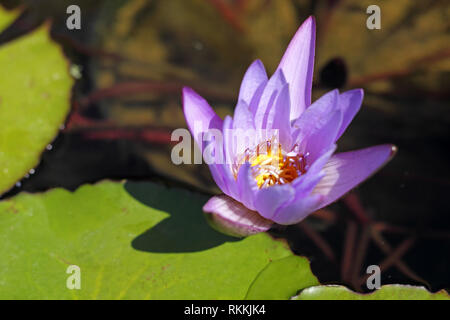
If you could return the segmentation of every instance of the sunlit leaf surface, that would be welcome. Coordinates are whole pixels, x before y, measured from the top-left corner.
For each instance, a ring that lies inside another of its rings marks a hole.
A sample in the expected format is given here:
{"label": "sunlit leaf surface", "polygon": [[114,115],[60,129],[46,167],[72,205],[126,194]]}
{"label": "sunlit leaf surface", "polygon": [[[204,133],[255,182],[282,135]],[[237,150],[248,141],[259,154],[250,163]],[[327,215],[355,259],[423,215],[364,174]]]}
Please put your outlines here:
{"label": "sunlit leaf surface", "polygon": [[[64,57],[60,48],[49,38],[48,26],[44,26],[30,34],[0,46],[0,190],[0,194],[4,193],[38,164],[41,153],[55,137],[69,110],[72,80],[68,72],[68,62]],[[0,6],[0,31],[7,26],[14,18],[16,14],[5,12]]]}
{"label": "sunlit leaf surface", "polygon": [[[250,300],[276,300],[288,299],[296,294],[301,289],[320,284],[317,279],[312,273],[310,268],[308,259],[291,256],[276,261],[272,261],[265,269],[264,268],[252,284],[246,298]],[[279,275],[289,275],[289,277],[283,277]]]}
{"label": "sunlit leaf surface", "polygon": [[422,287],[418,287],[403,285],[386,285],[375,291],[375,292],[368,294],[361,294],[353,292],[345,287],[341,286],[321,286],[311,287],[304,290],[294,300],[450,300],[450,296],[443,290],[434,294]]}
{"label": "sunlit leaf surface", "polygon": [[[243,239],[231,238],[214,231],[204,220],[201,209],[207,197],[178,189],[170,189],[149,183],[120,183],[104,182],[99,184],[83,186],[74,193],[59,189],[36,195],[22,194],[0,203],[0,288],[0,298],[91,299],[237,299],[259,297],[290,298],[300,288],[317,283],[305,259],[293,255],[286,245],[265,234],[260,234]],[[81,270],[81,290],[69,290],[66,286],[66,280],[70,275],[65,272],[69,265],[78,265]]]}

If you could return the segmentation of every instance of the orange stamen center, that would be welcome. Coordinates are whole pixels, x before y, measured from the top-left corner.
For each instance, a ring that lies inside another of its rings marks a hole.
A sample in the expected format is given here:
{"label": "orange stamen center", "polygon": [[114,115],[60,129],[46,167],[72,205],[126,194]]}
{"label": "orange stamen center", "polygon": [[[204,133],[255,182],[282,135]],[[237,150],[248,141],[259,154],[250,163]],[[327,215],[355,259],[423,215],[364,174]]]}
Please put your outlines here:
{"label": "orange stamen center", "polygon": [[287,153],[282,150],[281,144],[268,141],[258,145],[255,150],[251,151],[247,149],[245,153],[241,157],[234,169],[235,177],[237,177],[237,173],[241,165],[245,162],[249,162],[252,168],[252,172],[259,188],[264,188],[279,184],[280,185],[292,182],[295,179],[306,172],[307,168],[306,161],[306,156],[296,151],[299,147],[294,146],[293,150]]}

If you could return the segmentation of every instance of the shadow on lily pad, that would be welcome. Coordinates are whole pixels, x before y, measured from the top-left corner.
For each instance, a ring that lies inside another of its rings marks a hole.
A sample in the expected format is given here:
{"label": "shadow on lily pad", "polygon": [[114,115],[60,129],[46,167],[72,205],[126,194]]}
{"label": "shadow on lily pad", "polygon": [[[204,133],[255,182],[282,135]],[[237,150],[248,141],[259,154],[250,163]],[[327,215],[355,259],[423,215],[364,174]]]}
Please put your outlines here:
{"label": "shadow on lily pad", "polygon": [[227,242],[239,241],[240,239],[228,236],[218,232],[209,226],[202,211],[202,207],[207,200],[206,196],[175,188],[168,188],[153,183],[131,182],[126,182],[125,189],[129,194],[137,200],[145,205],[170,214],[170,216],[142,234],[135,238],[132,242],[132,247],[137,250],[156,253],[177,253],[201,251],[215,247]]}

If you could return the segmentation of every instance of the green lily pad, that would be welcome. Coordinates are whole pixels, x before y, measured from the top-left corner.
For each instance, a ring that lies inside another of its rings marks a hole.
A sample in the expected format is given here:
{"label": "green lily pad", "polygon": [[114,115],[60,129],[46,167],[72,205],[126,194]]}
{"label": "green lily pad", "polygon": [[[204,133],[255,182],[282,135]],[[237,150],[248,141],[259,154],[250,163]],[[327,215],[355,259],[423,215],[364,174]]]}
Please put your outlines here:
{"label": "green lily pad", "polygon": [[450,300],[449,294],[443,290],[436,293],[431,293],[423,287],[419,287],[406,285],[386,285],[371,293],[367,294],[361,294],[354,292],[343,286],[331,285],[329,286],[319,286],[307,288],[300,293],[294,300]]}
{"label": "green lily pad", "polygon": [[[315,286],[320,284],[318,280],[313,274],[310,268],[309,262],[306,258],[302,258],[295,256],[291,256],[269,263],[267,266],[258,276],[252,284],[247,294],[246,299],[251,300],[285,300],[290,298],[295,295],[298,291],[306,287]],[[279,277],[284,274],[290,276]]]}
{"label": "green lily pad", "polygon": [[[2,76],[0,78],[0,194],[4,193],[38,164],[41,153],[57,134],[60,127],[64,122],[70,108],[71,87],[73,82],[69,74],[68,62],[64,57],[59,46],[50,39],[47,25],[37,30],[16,40],[0,46],[0,68]],[[6,12],[0,6],[0,32],[11,23],[17,15],[17,12]]]}
{"label": "green lily pad", "polygon": [[19,13],[18,11],[7,11],[3,10],[0,6],[0,31],[4,29],[9,25],[18,17]]}
{"label": "green lily pad", "polygon": [[[209,227],[201,212],[201,207],[207,200],[206,196],[179,189],[171,189],[151,183],[122,183],[104,182],[96,185],[84,185],[73,193],[62,189],[55,189],[46,193],[33,195],[24,193],[7,200],[0,202],[0,282],[0,299],[219,299],[242,299],[246,297],[265,297],[288,298],[296,293],[288,283],[291,278],[297,289],[302,286],[302,272],[294,267],[306,268],[308,285],[311,281],[309,265],[304,258],[294,256],[284,243],[273,239],[268,234],[260,234],[243,239],[232,238],[217,232]],[[71,264],[80,267],[81,289],[68,289],[65,284],[70,275],[65,272]],[[279,279],[263,285],[260,281],[271,277]],[[275,290],[275,295],[268,292]]]}

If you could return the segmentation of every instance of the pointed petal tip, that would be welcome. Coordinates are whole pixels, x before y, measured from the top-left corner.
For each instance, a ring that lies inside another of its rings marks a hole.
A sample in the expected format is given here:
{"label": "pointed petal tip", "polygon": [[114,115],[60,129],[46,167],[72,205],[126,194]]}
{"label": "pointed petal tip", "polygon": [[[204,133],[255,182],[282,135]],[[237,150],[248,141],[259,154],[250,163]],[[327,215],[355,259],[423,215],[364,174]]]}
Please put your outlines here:
{"label": "pointed petal tip", "polygon": [[264,64],[261,59],[255,59],[251,64],[248,69],[247,71],[254,69],[260,70],[263,73],[267,76],[266,68],[265,68]]}
{"label": "pointed petal tip", "polygon": [[372,176],[387,164],[395,155],[397,151],[397,147],[392,144],[383,144],[358,150],[341,153],[334,155],[324,168],[326,175],[316,186],[313,192],[325,195],[325,201],[315,209],[319,209],[337,200],[352,189],[353,189]]}
{"label": "pointed petal tip", "polygon": [[182,89],[182,98],[183,110],[185,110],[186,106],[186,100],[193,96],[198,96],[198,95],[192,88],[185,86],[183,86]]}
{"label": "pointed petal tip", "polygon": [[183,99],[188,98],[197,99],[206,101],[203,97],[192,88],[187,86],[183,86],[182,89],[182,91]]}
{"label": "pointed petal tip", "polygon": [[210,225],[218,231],[234,237],[243,237],[267,231],[273,225],[273,221],[264,218],[255,211],[250,210],[240,203],[233,199],[225,195],[219,195],[210,198],[203,208],[203,212],[204,212]]}
{"label": "pointed petal tip", "polygon": [[183,86],[182,89],[182,93],[183,95],[195,93],[195,91],[191,88],[187,86]]}
{"label": "pointed petal tip", "polygon": [[352,91],[356,92],[354,93],[360,96],[361,103],[361,105],[364,98],[364,89],[360,88],[356,89],[350,91]]}
{"label": "pointed petal tip", "polygon": [[315,18],[311,16],[303,22],[294,35],[289,44],[279,64],[278,68],[283,70],[287,81],[292,84],[291,89],[291,97],[292,105],[290,117],[291,120],[297,119],[300,115],[311,103],[311,94],[314,62],[315,50],[316,33]]}
{"label": "pointed petal tip", "polygon": [[338,99],[337,98],[340,94],[340,93],[339,89],[336,88],[332,90],[331,89],[330,94],[333,95],[333,99],[334,98]]}
{"label": "pointed petal tip", "polygon": [[363,100],[364,96],[364,89],[360,88],[355,88],[357,89],[352,89],[341,93],[342,95],[349,94],[355,95],[359,95],[361,100]]}
{"label": "pointed petal tip", "polygon": [[257,59],[253,61],[252,65],[257,65],[263,69],[265,70],[265,67],[261,59]]}
{"label": "pointed petal tip", "polygon": [[393,158],[397,153],[398,151],[398,147],[395,145],[391,144],[390,147],[391,149],[390,158],[389,160]]}
{"label": "pointed petal tip", "polygon": [[304,24],[309,23],[307,24],[311,24],[311,26],[315,27],[316,23],[316,20],[314,16],[312,15],[310,16],[305,20]]}
{"label": "pointed petal tip", "polygon": [[285,73],[282,69],[283,68],[280,68],[276,70],[272,76],[271,79],[274,78],[279,77],[281,83],[282,83],[286,84],[287,82],[286,78]]}
{"label": "pointed petal tip", "polygon": [[390,161],[391,161],[398,151],[398,147],[396,145],[392,144],[384,144],[380,145],[372,147],[373,148],[385,148],[385,161],[380,165],[380,169]]}
{"label": "pointed petal tip", "polygon": [[300,27],[301,28],[308,28],[310,33],[314,40],[315,43],[316,29],[316,20],[314,16],[309,16]]}
{"label": "pointed petal tip", "polygon": [[260,85],[268,80],[267,73],[263,64],[261,60],[257,59],[258,60],[253,61],[245,73],[240,86],[239,93],[239,99],[243,99],[249,105],[254,97]]}

